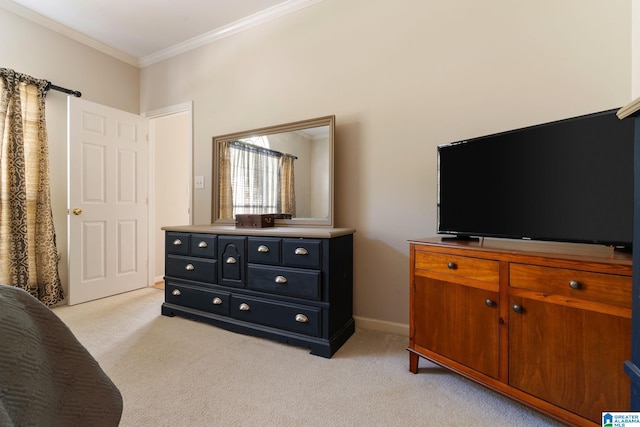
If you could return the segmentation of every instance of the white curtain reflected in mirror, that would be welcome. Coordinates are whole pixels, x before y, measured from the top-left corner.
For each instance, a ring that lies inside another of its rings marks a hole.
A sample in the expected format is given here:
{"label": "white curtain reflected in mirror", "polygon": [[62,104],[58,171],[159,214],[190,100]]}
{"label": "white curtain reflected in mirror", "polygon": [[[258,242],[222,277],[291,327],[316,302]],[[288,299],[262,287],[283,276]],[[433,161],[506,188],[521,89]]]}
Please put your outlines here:
{"label": "white curtain reflected in mirror", "polygon": [[[291,217],[296,217],[295,204],[294,161],[296,157],[289,154],[269,149],[268,136],[221,143],[219,147],[220,151],[220,189],[222,193],[232,195],[221,201],[220,210],[222,218],[234,218],[239,214],[275,214]],[[255,139],[259,145],[253,145]]]}

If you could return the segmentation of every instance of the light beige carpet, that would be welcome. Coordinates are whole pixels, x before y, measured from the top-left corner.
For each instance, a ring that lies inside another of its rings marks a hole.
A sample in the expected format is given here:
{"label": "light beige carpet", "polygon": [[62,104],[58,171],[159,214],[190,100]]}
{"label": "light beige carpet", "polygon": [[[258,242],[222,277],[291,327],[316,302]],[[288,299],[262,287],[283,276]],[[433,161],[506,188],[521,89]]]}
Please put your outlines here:
{"label": "light beige carpet", "polygon": [[57,307],[53,310],[70,328],[94,356],[121,391],[124,399],[124,410],[121,426],[378,426],[554,426],[558,424],[543,416],[450,372],[422,360],[419,375],[408,372],[407,337],[363,329],[359,329],[331,359],[313,356],[305,349],[230,332],[208,325],[176,317],[170,318],[159,314],[164,292],[151,287],[113,297],[74,306]]}

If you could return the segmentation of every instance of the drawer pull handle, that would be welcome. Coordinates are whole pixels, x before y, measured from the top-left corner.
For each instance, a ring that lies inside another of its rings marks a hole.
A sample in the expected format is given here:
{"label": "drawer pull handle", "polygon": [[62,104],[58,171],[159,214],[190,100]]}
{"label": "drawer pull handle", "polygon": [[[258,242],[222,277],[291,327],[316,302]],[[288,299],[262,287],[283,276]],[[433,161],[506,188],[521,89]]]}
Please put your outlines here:
{"label": "drawer pull handle", "polygon": [[223,303],[222,299],[218,298],[220,297],[215,297],[214,299],[213,297],[212,303],[215,305],[221,305]]}
{"label": "drawer pull handle", "polygon": [[570,288],[575,289],[577,289],[576,290],[581,288],[580,282],[574,280],[570,280],[569,283]]}
{"label": "drawer pull handle", "polygon": [[195,268],[193,264],[188,264],[185,266],[185,270],[190,271],[194,270]]}
{"label": "drawer pull handle", "polygon": [[301,247],[297,248],[296,248],[294,252],[295,255],[308,255],[308,251],[304,248],[299,248]]}
{"label": "drawer pull handle", "polygon": [[522,306],[515,304],[517,305],[513,305],[513,311],[517,313],[522,313],[524,312],[524,308]]}
{"label": "drawer pull handle", "polygon": [[485,304],[489,307],[494,307],[496,305],[495,301],[491,300],[492,299],[487,299],[485,302]]}
{"label": "drawer pull handle", "polygon": [[448,268],[453,270],[457,269],[457,264],[453,262],[448,262],[447,266]]}
{"label": "drawer pull handle", "polygon": [[287,277],[281,276],[280,275],[275,277],[275,283],[282,284],[286,284],[288,282],[286,278]]}
{"label": "drawer pull handle", "polygon": [[208,246],[208,244],[204,241],[202,241],[198,243],[198,247],[201,248],[207,248]]}
{"label": "drawer pull handle", "polygon": [[270,252],[269,248],[268,247],[264,245],[260,245],[257,249],[258,252],[262,253],[266,253]]}
{"label": "drawer pull handle", "polygon": [[232,257],[229,257],[226,259],[226,263],[229,264],[236,264],[237,262],[237,260],[236,259]]}
{"label": "drawer pull handle", "polygon": [[176,246],[181,246],[183,244],[181,240],[180,239],[176,239],[173,241],[173,245]]}
{"label": "drawer pull handle", "polygon": [[245,303],[241,303],[239,307],[239,310],[242,311],[250,311],[250,307],[249,305]]}
{"label": "drawer pull handle", "polygon": [[296,322],[302,323],[306,323],[309,321],[308,317],[303,314],[296,314],[295,319]]}
{"label": "drawer pull handle", "polygon": [[172,295],[175,296],[179,296],[181,295],[181,291],[179,289],[175,289],[172,291]]}

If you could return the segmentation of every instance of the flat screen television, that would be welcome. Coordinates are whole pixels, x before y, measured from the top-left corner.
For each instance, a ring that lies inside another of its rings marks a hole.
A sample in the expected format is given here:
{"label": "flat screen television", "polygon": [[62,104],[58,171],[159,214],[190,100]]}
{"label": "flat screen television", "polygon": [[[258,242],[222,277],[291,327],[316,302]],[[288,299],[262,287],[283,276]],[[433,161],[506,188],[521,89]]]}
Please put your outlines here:
{"label": "flat screen television", "polygon": [[615,109],[446,144],[438,146],[438,233],[462,238],[477,237],[490,237],[603,244],[629,250],[632,243],[633,201],[633,168],[634,120],[618,120]]}

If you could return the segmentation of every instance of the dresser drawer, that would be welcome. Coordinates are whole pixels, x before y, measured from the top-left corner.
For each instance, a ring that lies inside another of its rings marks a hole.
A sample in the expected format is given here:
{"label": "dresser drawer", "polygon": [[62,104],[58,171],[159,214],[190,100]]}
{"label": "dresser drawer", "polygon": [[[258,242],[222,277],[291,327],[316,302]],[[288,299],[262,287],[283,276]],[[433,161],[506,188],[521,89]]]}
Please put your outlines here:
{"label": "dresser drawer", "polygon": [[217,271],[217,261],[203,258],[197,258],[171,255],[167,255],[165,262],[165,271],[167,276],[191,280],[212,283],[216,283]]}
{"label": "dresser drawer", "polygon": [[541,292],[596,302],[611,304],[627,307],[631,307],[632,280],[630,276],[626,276],[589,272],[575,270],[514,263],[511,263],[509,268],[510,286]]}
{"label": "dresser drawer", "polygon": [[248,287],[254,289],[280,294],[316,300],[320,299],[321,295],[321,275],[320,271],[316,270],[297,269],[281,267],[274,267],[258,265],[249,265],[247,274],[248,278]]}
{"label": "dresser drawer", "polygon": [[184,255],[189,255],[190,243],[190,233],[169,232],[165,232],[165,250],[167,254]]}
{"label": "dresser drawer", "polygon": [[314,239],[282,239],[282,264],[286,266],[313,268],[321,268],[322,250],[322,241]]}
{"label": "dresser drawer", "polygon": [[320,336],[320,327],[321,309],[313,307],[309,307],[269,300],[238,295],[231,295],[231,316],[237,319],[245,321],[264,325],[302,334],[313,336]]}
{"label": "dresser drawer", "polygon": [[225,292],[196,288],[168,280],[165,284],[165,301],[169,303],[192,308],[212,313],[223,315],[229,315],[229,308],[230,294]]}
{"label": "dresser drawer", "polygon": [[416,274],[422,275],[420,270],[453,276],[478,280],[494,284],[498,284],[499,280],[499,265],[498,261],[461,256],[421,251],[416,251],[415,258],[415,264]]}
{"label": "dresser drawer", "polygon": [[281,238],[266,238],[262,237],[258,238],[252,237],[248,237],[248,257],[247,259],[249,263],[256,263],[265,264],[280,265],[281,261]]}
{"label": "dresser drawer", "polygon": [[191,256],[207,258],[216,258],[216,250],[217,240],[215,235],[201,234],[192,234],[190,238],[190,254]]}

